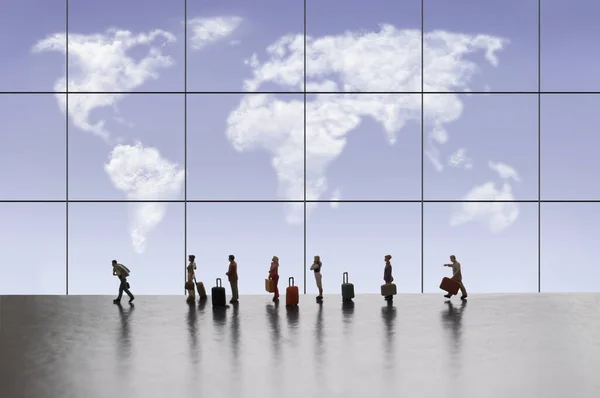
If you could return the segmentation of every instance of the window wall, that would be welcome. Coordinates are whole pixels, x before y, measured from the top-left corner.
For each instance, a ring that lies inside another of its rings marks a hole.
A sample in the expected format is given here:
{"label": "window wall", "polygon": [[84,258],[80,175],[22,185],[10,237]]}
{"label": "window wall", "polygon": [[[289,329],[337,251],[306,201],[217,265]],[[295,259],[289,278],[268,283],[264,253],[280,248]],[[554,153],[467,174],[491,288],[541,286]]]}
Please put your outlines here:
{"label": "window wall", "polygon": [[310,266],[315,255],[322,257],[324,292],[338,294],[344,271],[359,293],[377,293],[382,280],[385,254],[391,254],[395,280],[401,293],[434,293],[449,269],[442,267],[453,253],[462,264],[464,282],[471,293],[594,291],[599,274],[592,258],[600,215],[599,158],[596,154],[600,54],[595,45],[597,5],[591,0],[509,0],[502,2],[450,2],[443,0],[374,1],[292,0],[185,0],[171,1],[7,0],[0,17],[0,198],[0,294],[112,294],[116,288],[109,263],[115,259],[132,269],[131,282],[137,294],[182,294],[188,254],[195,254],[199,278],[209,287],[226,274],[229,254],[237,256],[241,294],[262,294],[272,256],[279,256],[282,281],[292,276],[305,294],[317,293]]}

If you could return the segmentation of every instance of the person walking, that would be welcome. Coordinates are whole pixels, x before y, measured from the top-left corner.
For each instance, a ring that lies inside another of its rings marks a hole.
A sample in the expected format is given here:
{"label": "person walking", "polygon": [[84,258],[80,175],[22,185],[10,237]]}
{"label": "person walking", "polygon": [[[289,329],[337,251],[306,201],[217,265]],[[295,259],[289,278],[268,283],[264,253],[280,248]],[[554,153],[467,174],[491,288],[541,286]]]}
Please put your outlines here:
{"label": "person walking", "polygon": [[[394,279],[392,275],[392,267],[391,262],[392,256],[388,254],[384,258],[385,263],[384,274],[383,278],[385,283],[388,284],[392,283]],[[389,301],[393,299],[393,296],[385,296],[385,300]]]}
{"label": "person walking", "polygon": [[322,276],[321,272],[322,264],[321,259],[320,261],[320,256],[316,255],[318,256],[314,256],[314,261],[310,268],[310,270],[314,271],[314,274],[317,288],[319,293],[317,297],[316,298],[317,302],[321,302],[323,299]]}
{"label": "person walking", "polygon": [[279,259],[277,256],[273,256],[269,272],[269,279],[273,280],[274,288],[274,293],[273,302],[277,302],[279,298],[279,292],[278,287],[279,275],[278,271],[279,265]]}
{"label": "person walking", "polygon": [[[465,300],[467,297],[467,292],[462,280],[461,264],[456,260],[455,254],[450,256],[451,264],[444,264],[444,266],[451,267],[453,271],[453,275],[451,279],[452,279],[459,283],[461,294],[461,300]],[[443,296],[450,299],[452,295],[449,293]]]}
{"label": "person walking", "polygon": [[187,289],[188,297],[188,301],[191,302],[195,301],[195,283],[194,285],[196,265],[195,260],[195,255],[189,255],[188,257],[189,263],[187,267],[186,266],[187,272],[187,284],[193,288]]}
{"label": "person walking", "polygon": [[239,299],[238,290],[238,281],[237,264],[235,260],[235,256],[230,254],[228,258],[229,262],[229,266],[227,274],[229,280],[232,292],[232,298],[229,303],[237,303]]}
{"label": "person walking", "polygon": [[119,264],[116,260],[112,260],[113,275],[118,277],[120,281],[118,297],[112,302],[115,304],[119,304],[122,297],[124,291],[129,297],[129,303],[131,303],[135,298],[129,289],[129,285],[127,281],[127,277],[129,276],[129,269],[122,264]]}

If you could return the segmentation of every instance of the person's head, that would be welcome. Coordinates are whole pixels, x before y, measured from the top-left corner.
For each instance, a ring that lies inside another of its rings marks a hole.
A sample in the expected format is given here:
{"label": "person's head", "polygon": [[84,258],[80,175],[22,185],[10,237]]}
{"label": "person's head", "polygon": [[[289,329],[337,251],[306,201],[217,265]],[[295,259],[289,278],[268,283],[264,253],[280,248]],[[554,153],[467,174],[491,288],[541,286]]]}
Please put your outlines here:
{"label": "person's head", "polygon": [[228,258],[230,262],[235,260],[235,256],[233,255],[229,255]]}
{"label": "person's head", "polygon": [[195,260],[195,255],[189,255],[188,258],[190,262],[194,262]]}
{"label": "person's head", "polygon": [[112,260],[112,265],[113,267],[117,265],[117,260]]}
{"label": "person's head", "polygon": [[456,256],[454,255],[450,255],[450,260],[451,262],[455,262],[456,260]]}
{"label": "person's head", "polygon": [[392,256],[388,254],[389,255],[385,255],[384,259],[387,263],[388,262],[392,259]]}
{"label": "person's head", "polygon": [[315,255],[314,258],[314,262],[316,263],[320,263],[321,259],[320,261],[320,257],[319,255]]}
{"label": "person's head", "polygon": [[278,265],[279,259],[277,256],[273,256],[272,258],[272,262],[277,263]]}

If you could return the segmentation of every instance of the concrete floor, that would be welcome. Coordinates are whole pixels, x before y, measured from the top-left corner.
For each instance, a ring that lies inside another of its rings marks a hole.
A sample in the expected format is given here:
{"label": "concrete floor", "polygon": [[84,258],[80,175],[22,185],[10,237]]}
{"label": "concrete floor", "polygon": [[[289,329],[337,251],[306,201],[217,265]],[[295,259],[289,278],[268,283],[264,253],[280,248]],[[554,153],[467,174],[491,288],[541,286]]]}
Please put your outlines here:
{"label": "concrete floor", "polygon": [[512,397],[598,397],[600,386],[600,294],[470,295],[468,304],[454,298],[450,304],[440,295],[421,295],[399,295],[389,307],[380,296],[358,296],[352,306],[343,306],[338,296],[326,296],[322,306],[317,305],[312,296],[302,296],[299,308],[289,311],[283,303],[276,308],[267,296],[242,297],[239,306],[215,310],[208,304],[186,305],[184,297],[137,296],[134,306],[112,304],[112,297],[84,296],[1,296],[0,339],[0,398],[163,397],[271,397],[275,398],[388,397],[459,397],[463,398]]}

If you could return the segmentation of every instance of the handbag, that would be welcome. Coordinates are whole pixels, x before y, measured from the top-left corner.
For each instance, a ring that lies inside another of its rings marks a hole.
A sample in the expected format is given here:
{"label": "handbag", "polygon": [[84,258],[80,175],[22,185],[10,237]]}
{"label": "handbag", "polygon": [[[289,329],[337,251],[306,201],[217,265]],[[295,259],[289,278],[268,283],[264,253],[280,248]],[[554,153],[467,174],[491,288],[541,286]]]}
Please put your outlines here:
{"label": "handbag", "polygon": [[186,281],[184,287],[186,290],[190,290],[194,289],[194,285],[193,282]]}

